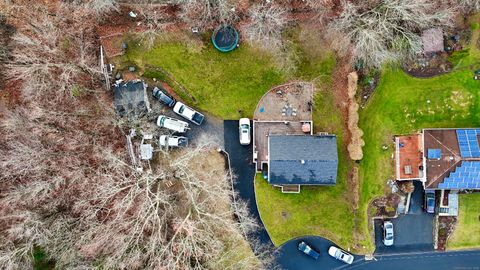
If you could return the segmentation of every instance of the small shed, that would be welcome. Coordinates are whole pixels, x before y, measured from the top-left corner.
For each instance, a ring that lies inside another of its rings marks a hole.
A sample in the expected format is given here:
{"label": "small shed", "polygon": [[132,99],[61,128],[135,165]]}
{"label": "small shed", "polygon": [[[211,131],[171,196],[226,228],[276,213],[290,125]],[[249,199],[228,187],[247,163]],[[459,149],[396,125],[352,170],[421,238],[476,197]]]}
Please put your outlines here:
{"label": "small shed", "polygon": [[126,82],[120,80],[115,83],[114,88],[114,104],[118,115],[122,117],[128,115],[141,116],[147,112],[151,110],[150,106],[146,92],[147,84],[141,80],[134,80]]}
{"label": "small shed", "polygon": [[422,37],[421,35],[423,46],[423,52],[426,53],[431,53],[442,52],[444,49],[444,41],[443,32],[441,28],[431,28],[422,32]]}

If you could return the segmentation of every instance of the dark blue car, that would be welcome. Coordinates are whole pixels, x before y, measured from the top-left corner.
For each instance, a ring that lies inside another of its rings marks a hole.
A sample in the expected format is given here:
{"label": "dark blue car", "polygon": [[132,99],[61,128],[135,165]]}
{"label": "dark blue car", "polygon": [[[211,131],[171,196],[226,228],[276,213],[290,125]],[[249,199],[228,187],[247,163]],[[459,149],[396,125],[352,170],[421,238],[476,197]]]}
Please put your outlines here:
{"label": "dark blue car", "polygon": [[315,259],[318,259],[320,255],[320,253],[311,248],[309,245],[302,241],[298,245],[298,250],[302,251],[302,252],[311,257]]}
{"label": "dark blue car", "polygon": [[162,102],[169,107],[173,107],[174,106],[176,101],[175,100],[174,98],[166,94],[166,91],[157,87],[156,86],[153,90],[152,94],[153,96],[154,97]]}

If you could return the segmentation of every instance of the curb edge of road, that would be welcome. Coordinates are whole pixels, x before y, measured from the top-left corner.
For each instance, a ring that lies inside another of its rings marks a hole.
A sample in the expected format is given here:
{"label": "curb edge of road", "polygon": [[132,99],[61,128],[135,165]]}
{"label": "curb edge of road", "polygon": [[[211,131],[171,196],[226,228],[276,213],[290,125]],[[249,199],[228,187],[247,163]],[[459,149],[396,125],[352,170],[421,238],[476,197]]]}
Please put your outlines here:
{"label": "curb edge of road", "polygon": [[374,257],[387,257],[403,255],[403,256],[416,255],[430,254],[443,255],[453,254],[457,253],[468,252],[478,252],[479,256],[480,254],[480,249],[466,249],[462,250],[442,251],[431,250],[433,251],[427,251],[407,252],[392,253],[384,254],[374,254]]}

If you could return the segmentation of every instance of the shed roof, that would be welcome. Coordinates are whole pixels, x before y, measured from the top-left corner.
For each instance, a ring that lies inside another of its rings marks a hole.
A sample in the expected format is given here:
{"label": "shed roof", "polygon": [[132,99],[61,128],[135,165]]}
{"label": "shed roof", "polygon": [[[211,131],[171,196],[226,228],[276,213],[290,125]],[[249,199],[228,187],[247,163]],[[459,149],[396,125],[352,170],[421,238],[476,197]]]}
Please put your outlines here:
{"label": "shed roof", "polygon": [[336,140],[336,135],[320,135],[316,136],[308,135],[273,135],[269,137],[269,184],[327,185],[334,185],[336,182],[338,163],[338,158]]}
{"label": "shed roof", "polygon": [[123,116],[131,114],[136,115],[141,115],[149,110],[149,106],[148,99],[146,96],[146,85],[143,81],[139,80],[127,81],[129,82],[120,81],[114,85],[114,102],[115,108],[118,114],[123,117]]}
{"label": "shed roof", "polygon": [[421,35],[423,45],[423,49],[424,53],[430,53],[442,51],[444,50],[444,46],[443,33],[442,29],[438,28],[432,28],[426,30],[422,32],[422,37]]}

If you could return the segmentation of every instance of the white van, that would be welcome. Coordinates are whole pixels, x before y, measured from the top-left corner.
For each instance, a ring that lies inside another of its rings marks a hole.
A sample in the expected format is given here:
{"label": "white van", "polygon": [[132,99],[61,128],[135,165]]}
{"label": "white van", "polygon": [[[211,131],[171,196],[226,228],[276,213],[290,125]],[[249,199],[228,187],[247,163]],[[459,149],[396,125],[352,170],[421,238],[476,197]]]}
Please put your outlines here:
{"label": "white van", "polygon": [[189,128],[189,124],[186,122],[176,119],[172,118],[162,115],[160,115],[157,120],[157,125],[160,127],[166,128],[180,133],[185,133]]}

